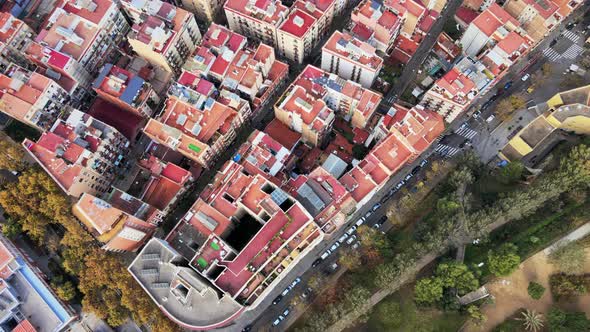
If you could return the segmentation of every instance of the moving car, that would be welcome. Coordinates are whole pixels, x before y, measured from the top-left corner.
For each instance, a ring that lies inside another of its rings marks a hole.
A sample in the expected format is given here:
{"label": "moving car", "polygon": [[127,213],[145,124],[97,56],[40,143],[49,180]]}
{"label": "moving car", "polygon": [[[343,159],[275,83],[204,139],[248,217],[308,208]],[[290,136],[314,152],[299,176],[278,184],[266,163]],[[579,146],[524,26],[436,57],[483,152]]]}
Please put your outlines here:
{"label": "moving car", "polygon": [[507,82],[504,86],[504,90],[507,90],[512,86],[513,82],[514,81],[511,81]]}
{"label": "moving car", "polygon": [[529,75],[528,73],[524,75],[521,79],[523,82],[528,80],[530,77],[530,73]]}
{"label": "moving car", "polygon": [[480,110],[477,111],[473,113],[473,118],[479,118],[480,114],[481,116],[482,111]]}

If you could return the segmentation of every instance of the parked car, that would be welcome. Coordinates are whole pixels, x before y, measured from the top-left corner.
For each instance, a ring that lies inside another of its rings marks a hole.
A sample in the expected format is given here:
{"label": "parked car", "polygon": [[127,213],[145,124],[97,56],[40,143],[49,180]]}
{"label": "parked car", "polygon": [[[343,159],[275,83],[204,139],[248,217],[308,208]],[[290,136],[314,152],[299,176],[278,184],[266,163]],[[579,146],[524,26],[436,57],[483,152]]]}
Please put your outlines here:
{"label": "parked car", "polygon": [[493,114],[489,116],[486,120],[486,122],[490,123],[491,122],[495,119],[495,114],[494,116]]}
{"label": "parked car", "polygon": [[369,210],[364,216],[365,219],[370,217],[372,215],[373,211]]}
{"label": "parked car", "polygon": [[288,286],[286,289],[285,288],[281,294],[282,298],[283,297],[285,296],[289,293],[290,289]]}
{"label": "parked car", "polygon": [[305,292],[302,292],[301,296],[303,299],[308,298],[312,291],[313,290],[309,287],[308,287],[303,291]]}
{"label": "parked car", "polygon": [[330,248],[331,251],[333,252],[339,248],[340,244],[339,242],[335,242]]}
{"label": "parked car", "polygon": [[252,325],[250,324],[248,325],[246,325],[242,330],[242,332],[250,332],[252,329]]}
{"label": "parked car", "polygon": [[523,82],[527,81],[530,77],[530,73],[529,75],[528,73],[524,75],[521,79]]}
{"label": "parked car", "polygon": [[373,211],[377,211],[382,205],[379,203],[375,203],[377,204],[373,205],[372,210]]}
{"label": "parked car", "polygon": [[332,263],[334,264],[330,265],[330,269],[333,271],[336,271],[339,267],[340,266],[336,263]]}
{"label": "parked car", "polygon": [[417,166],[413,168],[411,172],[412,175],[415,175],[420,171],[421,167],[419,166]]}
{"label": "parked car", "polygon": [[319,257],[323,260],[324,260],[331,255],[332,251],[329,249],[328,249]]}
{"label": "parked car", "polygon": [[395,188],[390,189],[389,193],[388,191],[388,196],[390,196],[390,197],[394,195],[398,190],[398,189],[394,187]]}
{"label": "parked car", "polygon": [[353,236],[349,237],[347,241],[345,242],[350,245],[351,244],[357,239],[357,236],[355,235],[351,235]]}
{"label": "parked car", "polygon": [[349,234],[345,233],[338,239],[338,242],[343,243],[344,243],[344,242],[349,236]]}
{"label": "parked car", "polygon": [[360,226],[365,222],[366,218],[364,217],[358,220],[357,221],[355,224],[355,226],[359,227]]}
{"label": "parked car", "polygon": [[283,313],[280,315],[278,317],[273,323],[272,325],[275,326],[279,325],[289,314],[290,312],[289,308],[285,309]]}
{"label": "parked car", "polygon": [[352,226],[348,229],[346,231],[347,234],[351,235],[355,232],[356,228],[356,226],[354,225]]}
{"label": "parked car", "polygon": [[313,267],[317,267],[322,261],[322,259],[317,259],[313,261],[311,266]]}
{"label": "parked car", "polygon": [[352,249],[356,249],[360,246],[360,242],[357,241],[357,242],[352,245]]}
{"label": "parked car", "polygon": [[292,289],[298,284],[301,282],[301,278],[299,277],[298,277],[290,284],[289,288]]}
{"label": "parked car", "polygon": [[526,90],[528,94],[529,92],[529,94],[533,92],[535,89],[533,86],[531,86]]}
{"label": "parked car", "polygon": [[408,173],[404,179],[405,182],[409,181],[413,176],[412,172],[411,174],[410,172],[409,175]]}
{"label": "parked car", "polygon": [[401,181],[397,184],[395,188],[398,190],[402,188],[404,186],[405,182],[403,179],[402,181]]}
{"label": "parked car", "polygon": [[274,299],[272,303],[276,305],[277,304],[282,300],[283,296],[281,295],[278,296]]}
{"label": "parked car", "polygon": [[514,81],[508,81],[504,86],[504,90],[507,90],[512,86],[513,82]]}
{"label": "parked car", "polygon": [[389,195],[385,195],[385,196],[381,198],[379,202],[382,204],[384,204],[392,197]]}
{"label": "parked car", "polygon": [[474,112],[472,116],[477,119],[481,115],[482,111],[481,110],[477,110],[479,111]]}
{"label": "parked car", "polygon": [[423,167],[427,165],[428,164],[428,160],[427,159],[423,159],[420,163],[420,165],[419,163],[420,167]]}

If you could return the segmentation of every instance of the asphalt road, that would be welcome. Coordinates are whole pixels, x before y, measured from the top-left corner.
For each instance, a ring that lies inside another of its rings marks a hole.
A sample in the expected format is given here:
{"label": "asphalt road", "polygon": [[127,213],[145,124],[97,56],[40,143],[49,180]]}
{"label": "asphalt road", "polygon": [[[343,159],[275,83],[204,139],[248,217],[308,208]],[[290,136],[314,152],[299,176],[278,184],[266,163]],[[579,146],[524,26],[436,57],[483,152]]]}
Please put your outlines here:
{"label": "asphalt road", "polygon": [[392,87],[382,100],[382,106],[389,107],[406,89],[416,76],[416,72],[420,67],[430,52],[438,37],[442,31],[447,20],[453,17],[455,13],[462,3],[462,0],[449,0],[438,18],[433,25],[425,38],[418,47],[415,53],[404,67],[402,74],[396,80]]}
{"label": "asphalt road", "polygon": [[[356,212],[347,225],[325,239],[324,243],[315,248],[313,252],[307,255],[295,270],[290,273],[275,289],[274,296],[268,296],[264,304],[259,306],[269,305],[268,309],[252,322],[253,331],[269,329],[272,323],[287,307],[293,296],[298,296],[307,286],[307,282],[314,273],[330,273],[330,267],[337,259],[338,254],[333,254],[327,259],[315,268],[311,268],[312,262],[316,259],[328,248],[354,223],[386,195],[388,191],[409,173],[423,159],[419,159],[405,167],[389,180],[385,186],[362,208]],[[540,69],[542,65],[548,61],[547,57],[543,56],[542,52],[555,37],[559,40],[556,47],[563,43],[569,43],[566,39],[558,38],[563,29],[556,29],[526,57],[512,67],[510,72],[491,90],[478,98],[466,113],[456,119],[447,129],[447,135],[444,139],[446,144],[450,144],[464,149],[465,137],[453,133],[466,121],[469,127],[479,133],[473,140],[475,144],[486,139],[498,123],[489,123],[483,120],[492,114],[494,102],[487,108],[478,119],[471,117],[472,113],[480,109],[482,104],[495,94],[509,81],[514,82],[511,88],[504,92],[507,96],[517,91],[526,90],[530,83],[519,80],[524,74],[523,69],[526,69],[526,73],[532,73]],[[271,304],[272,300],[279,294],[298,276],[302,278],[302,282],[298,285],[276,305]],[[558,84],[545,85],[535,95],[535,99],[530,99],[536,103],[546,101],[548,89],[560,90]],[[366,225],[373,225],[385,214],[386,209],[382,207],[374,212],[366,221]],[[286,330],[298,317],[297,313],[292,312],[275,330]],[[431,160],[439,156],[431,156],[437,144],[433,144],[422,156]],[[563,59],[558,69],[568,66],[576,60]],[[581,35],[584,24],[579,24],[573,31]],[[560,79],[561,70],[554,70],[552,79]],[[413,178],[406,186],[411,187],[417,178]],[[570,17],[563,26],[574,19]],[[389,225],[385,225],[383,230],[387,230]],[[390,198],[396,200],[397,194]],[[535,63],[530,63],[532,59],[536,59]],[[236,327],[245,326],[238,323]],[[411,82],[411,76],[406,82]],[[313,301],[309,297],[306,301]],[[411,74],[416,72],[410,69]],[[253,317],[247,313],[243,317],[247,315]]]}
{"label": "asphalt road", "polygon": [[[433,144],[419,159],[403,168],[386,183],[373,197],[367,204],[355,212],[347,225],[328,236],[287,273],[285,277],[272,289],[270,294],[255,308],[248,310],[229,326],[217,330],[230,331],[241,331],[246,325],[251,325],[253,331],[266,330],[286,330],[296,319],[300,313],[292,313],[276,328],[271,327],[272,323],[281,312],[287,307],[293,296],[298,296],[307,286],[307,282],[314,273],[326,273],[333,262],[337,260],[337,254],[333,254],[316,268],[311,268],[311,264],[328,248],[355,222],[363,216],[415,167],[425,158],[430,158],[437,144]],[[430,33],[418,49],[415,56],[406,67],[398,81],[400,85],[386,96],[385,100],[395,100],[395,91],[407,86],[415,76],[416,70],[423,62],[443,27],[446,19],[454,14],[462,1],[458,0],[451,0],[444,9],[440,19],[436,21]],[[481,107],[482,103],[497,92],[495,88],[476,100],[468,112],[457,118],[447,129],[446,133],[450,134],[459,128],[463,122],[469,121],[469,126],[478,131],[480,137],[489,134],[492,128],[487,124],[472,118],[470,114]],[[495,87],[502,87],[509,80],[516,81],[508,93],[522,89],[524,84],[516,82],[521,76],[520,71],[527,66],[530,59],[547,46],[552,39],[558,36],[560,32],[557,30],[538,45],[538,51],[531,52],[527,58],[522,60],[511,68],[511,73],[507,74]],[[303,281],[284,297],[279,304],[273,306],[272,302],[296,277],[301,277]],[[385,214],[385,207],[375,210],[366,223],[372,226],[379,218]],[[543,62],[543,58],[537,61],[535,65],[530,67],[530,71],[540,67]],[[462,143],[465,139],[457,138],[456,144]],[[493,104],[486,112],[491,112]],[[484,113],[483,117],[489,113]]]}

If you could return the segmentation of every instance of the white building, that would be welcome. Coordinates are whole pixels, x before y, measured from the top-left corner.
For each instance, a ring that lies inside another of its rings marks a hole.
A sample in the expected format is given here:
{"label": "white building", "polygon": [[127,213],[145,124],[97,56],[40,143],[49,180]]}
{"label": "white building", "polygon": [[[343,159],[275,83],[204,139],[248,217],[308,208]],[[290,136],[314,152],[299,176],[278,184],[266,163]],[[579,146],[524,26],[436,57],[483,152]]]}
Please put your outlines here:
{"label": "white building", "polygon": [[349,34],[335,31],[326,44],[322,47],[322,58],[321,67],[322,69],[336,74],[345,79],[354,81],[361,84],[364,88],[370,88],[381,70],[383,63],[383,59],[376,55],[374,47],[357,39]]}

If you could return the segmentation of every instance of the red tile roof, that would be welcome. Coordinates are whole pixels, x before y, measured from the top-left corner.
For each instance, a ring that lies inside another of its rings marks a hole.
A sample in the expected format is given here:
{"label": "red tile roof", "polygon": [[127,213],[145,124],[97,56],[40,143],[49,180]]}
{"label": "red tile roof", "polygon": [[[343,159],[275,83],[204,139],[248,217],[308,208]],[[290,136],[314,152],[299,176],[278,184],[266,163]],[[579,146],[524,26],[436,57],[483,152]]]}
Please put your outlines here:
{"label": "red tile roof", "polygon": [[292,150],[295,146],[301,139],[301,134],[294,131],[289,128],[277,119],[275,118],[265,127],[264,132],[266,133],[278,142],[289,150]]}
{"label": "red tile roof", "polygon": [[283,23],[279,29],[292,35],[296,37],[300,38],[308,32],[310,31],[310,27],[316,22],[316,19],[303,11],[299,9],[293,10],[288,17]]}

